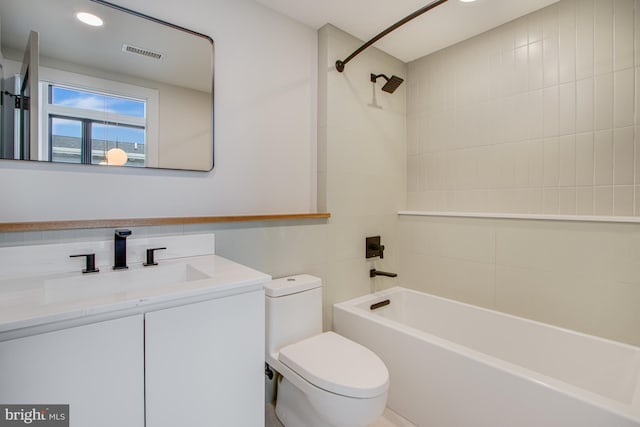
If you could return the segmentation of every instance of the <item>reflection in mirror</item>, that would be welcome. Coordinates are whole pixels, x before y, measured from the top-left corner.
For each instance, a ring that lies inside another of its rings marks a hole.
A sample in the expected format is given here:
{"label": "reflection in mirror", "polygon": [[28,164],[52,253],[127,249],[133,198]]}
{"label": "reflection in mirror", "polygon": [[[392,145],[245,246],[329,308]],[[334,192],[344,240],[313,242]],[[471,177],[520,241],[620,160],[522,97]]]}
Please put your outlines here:
{"label": "reflection in mirror", "polygon": [[[94,165],[114,165],[207,171],[213,168],[213,43],[209,37],[97,0],[0,0],[0,62],[2,106],[0,110],[0,158]],[[85,13],[96,22],[81,21],[79,13]]]}

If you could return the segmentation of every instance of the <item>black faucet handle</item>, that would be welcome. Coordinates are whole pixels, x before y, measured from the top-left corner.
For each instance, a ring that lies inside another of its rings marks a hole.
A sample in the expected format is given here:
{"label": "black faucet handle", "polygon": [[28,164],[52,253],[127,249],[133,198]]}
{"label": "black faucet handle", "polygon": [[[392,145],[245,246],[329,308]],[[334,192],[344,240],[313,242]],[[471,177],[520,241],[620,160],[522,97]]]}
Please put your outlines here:
{"label": "black faucet handle", "polygon": [[95,256],[94,252],[89,254],[82,254],[70,255],[70,258],[82,257],[86,257],[86,267],[82,271],[83,274],[90,273],[94,273],[99,272],[99,270],[95,265]]}
{"label": "black faucet handle", "polygon": [[366,237],[366,255],[365,253],[366,258],[380,257],[381,260],[385,256],[383,255],[385,247],[381,243],[381,237],[379,236]]}
{"label": "black faucet handle", "polygon": [[146,250],[146,262],[142,264],[145,266],[151,266],[158,265],[154,258],[155,251],[161,250],[165,250],[168,248],[164,247],[160,247],[156,248],[151,248]]}

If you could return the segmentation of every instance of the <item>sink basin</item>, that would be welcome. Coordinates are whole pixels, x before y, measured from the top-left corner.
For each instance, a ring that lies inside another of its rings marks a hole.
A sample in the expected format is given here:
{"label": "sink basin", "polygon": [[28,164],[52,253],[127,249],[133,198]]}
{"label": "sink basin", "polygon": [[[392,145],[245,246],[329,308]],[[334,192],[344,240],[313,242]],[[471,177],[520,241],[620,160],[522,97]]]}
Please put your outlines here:
{"label": "sink basin", "polygon": [[72,277],[44,280],[44,303],[49,304],[78,301],[82,300],[102,297],[125,292],[133,292],[176,285],[181,283],[205,279],[211,277],[188,264],[179,264],[174,264],[126,270],[110,271]]}

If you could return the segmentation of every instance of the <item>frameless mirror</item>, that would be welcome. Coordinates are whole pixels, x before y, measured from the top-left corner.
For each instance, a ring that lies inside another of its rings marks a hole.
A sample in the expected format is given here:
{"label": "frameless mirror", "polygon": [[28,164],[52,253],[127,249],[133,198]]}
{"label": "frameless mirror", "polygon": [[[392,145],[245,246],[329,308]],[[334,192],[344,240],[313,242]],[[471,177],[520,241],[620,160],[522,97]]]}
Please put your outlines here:
{"label": "frameless mirror", "polygon": [[29,160],[96,165],[123,165],[137,167],[208,171],[213,168],[213,43],[210,37],[99,0],[0,0],[0,57],[2,92],[0,114],[0,159]]}

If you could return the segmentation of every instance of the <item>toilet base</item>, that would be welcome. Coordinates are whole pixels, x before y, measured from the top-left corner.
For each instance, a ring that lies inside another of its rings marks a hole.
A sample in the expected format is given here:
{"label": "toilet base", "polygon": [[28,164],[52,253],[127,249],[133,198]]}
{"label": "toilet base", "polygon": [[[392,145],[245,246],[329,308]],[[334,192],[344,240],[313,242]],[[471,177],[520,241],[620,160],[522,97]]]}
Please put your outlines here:
{"label": "toilet base", "polygon": [[288,381],[284,378],[280,376],[275,409],[276,415],[285,427],[327,427],[327,422],[320,418],[304,394],[300,392]]}
{"label": "toilet base", "polygon": [[387,397],[387,393],[371,399],[353,399],[331,394],[325,396],[326,391],[318,389],[313,389],[323,395],[323,399],[316,398],[316,403],[322,402],[325,406],[324,410],[328,411],[323,417],[312,404],[307,395],[296,387],[284,377],[279,380],[276,404],[276,415],[285,427],[366,427],[380,416],[384,410]]}

